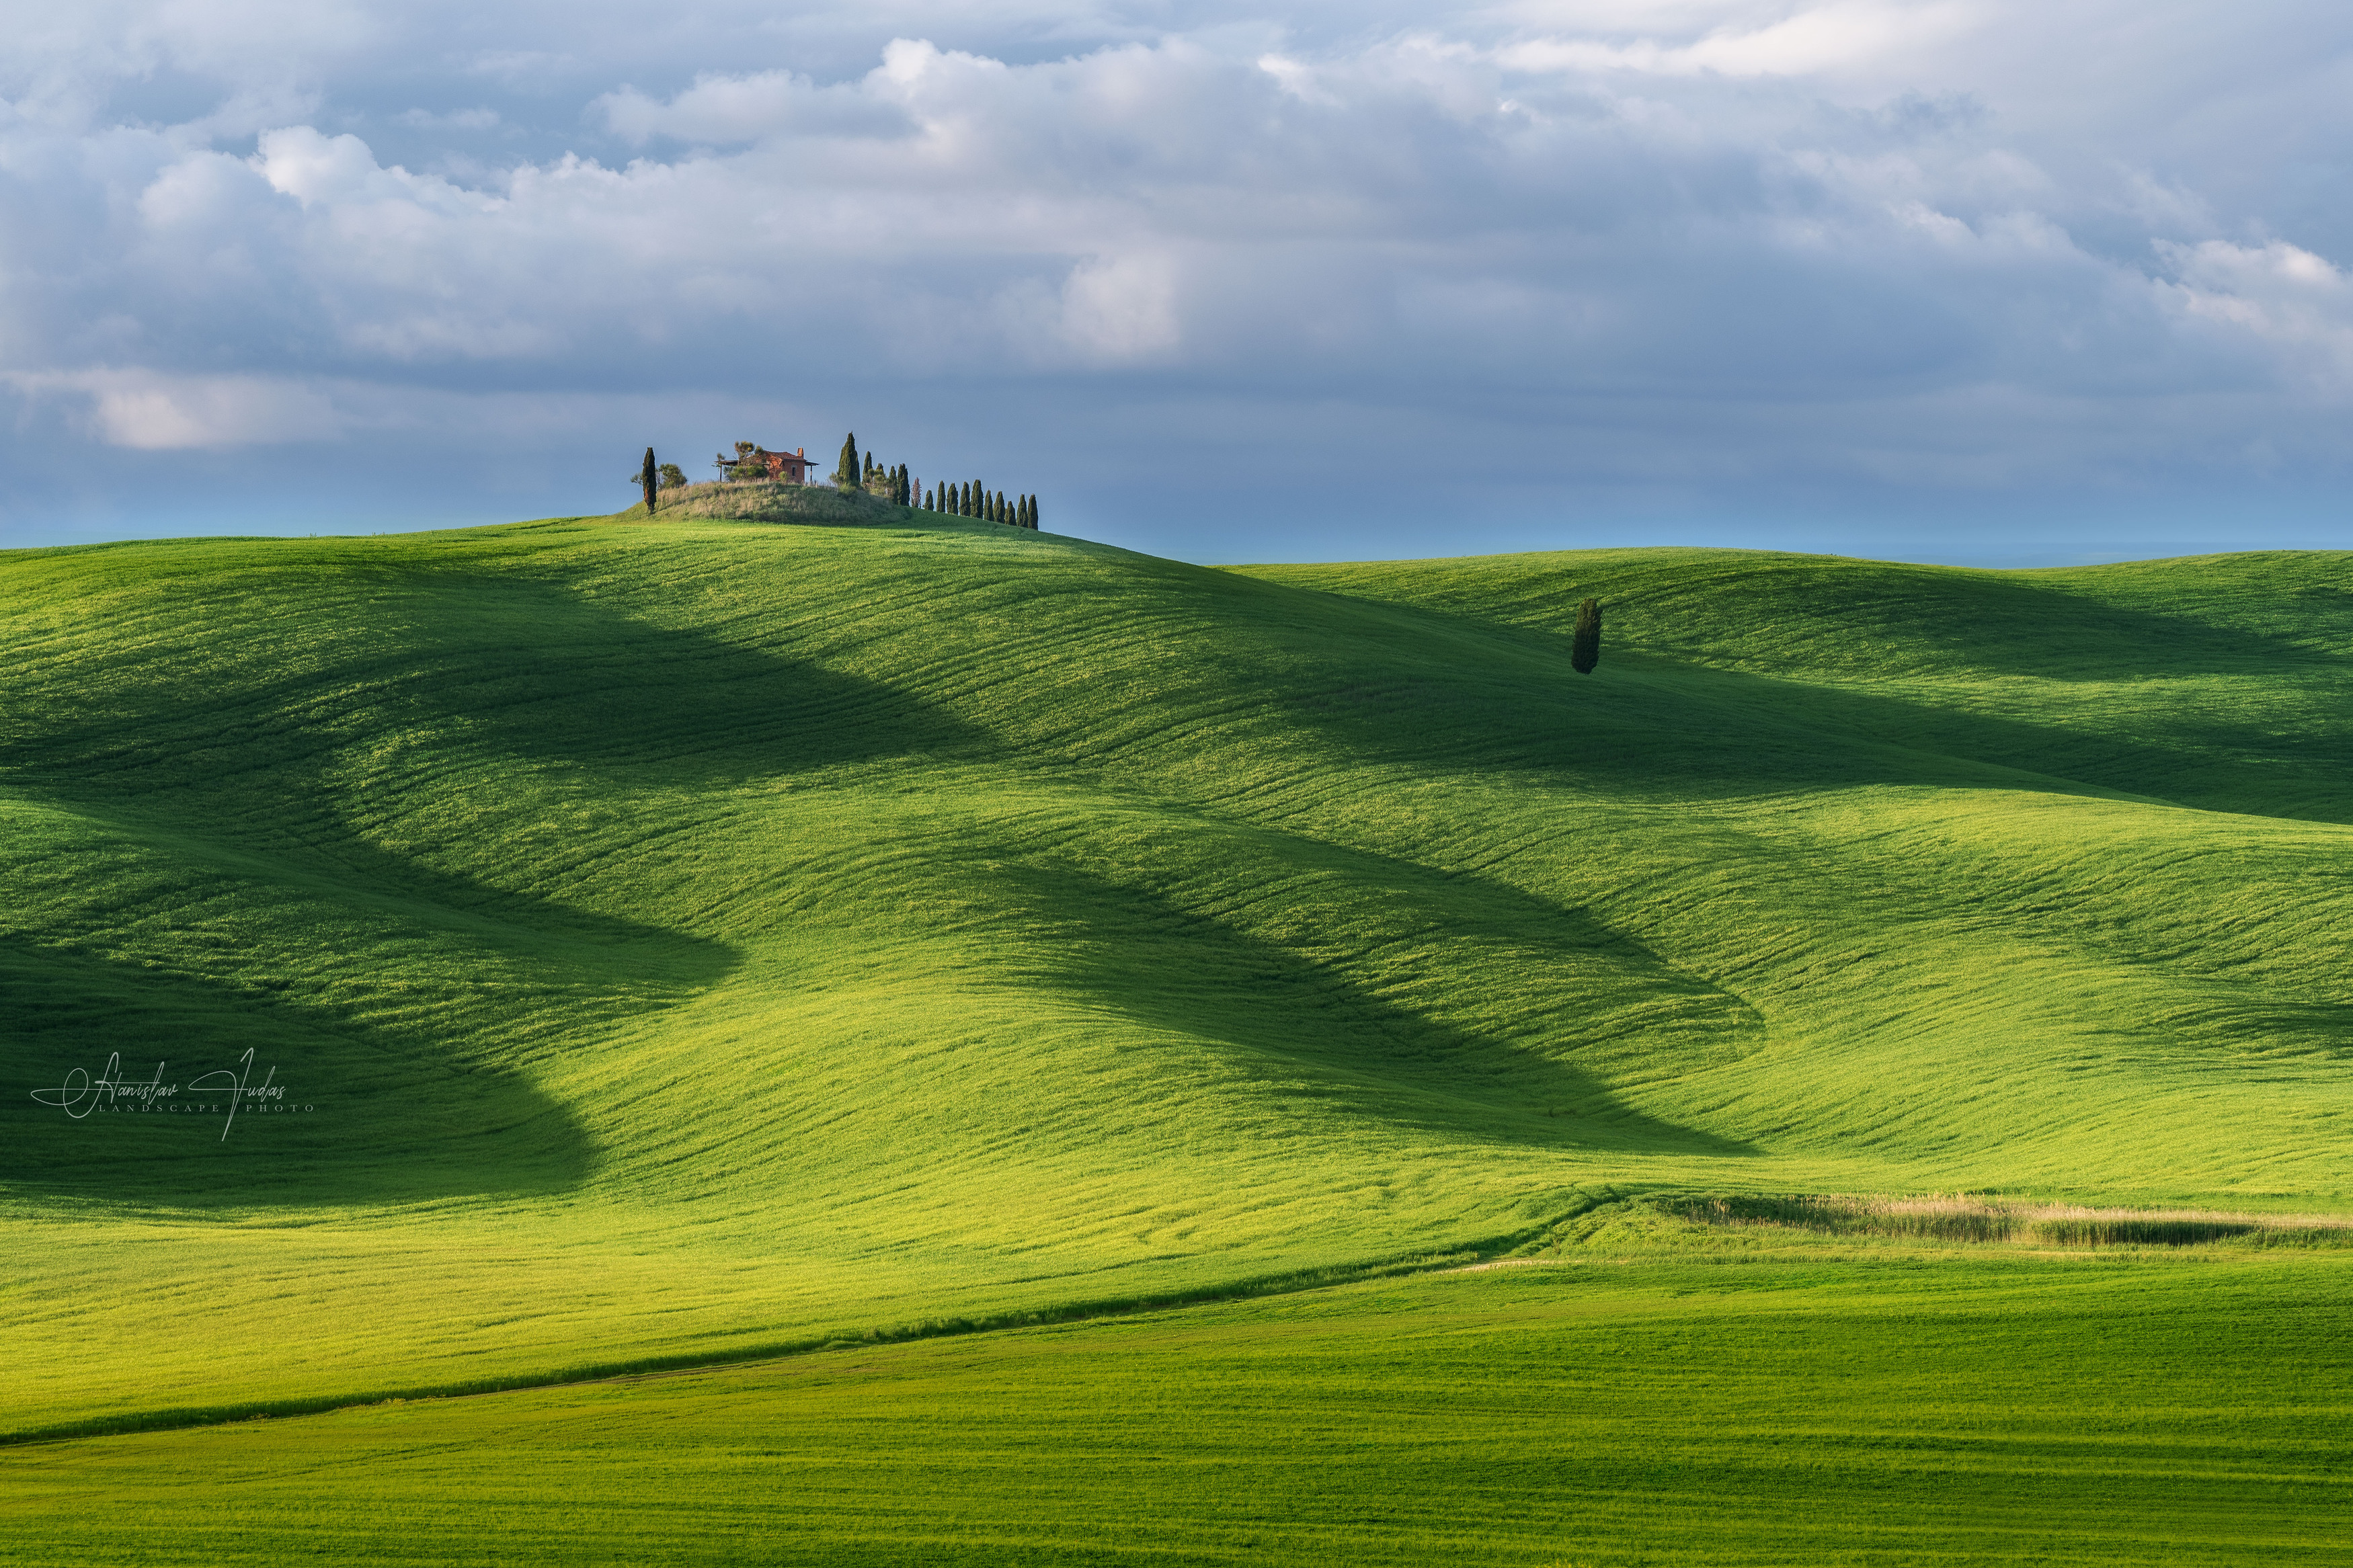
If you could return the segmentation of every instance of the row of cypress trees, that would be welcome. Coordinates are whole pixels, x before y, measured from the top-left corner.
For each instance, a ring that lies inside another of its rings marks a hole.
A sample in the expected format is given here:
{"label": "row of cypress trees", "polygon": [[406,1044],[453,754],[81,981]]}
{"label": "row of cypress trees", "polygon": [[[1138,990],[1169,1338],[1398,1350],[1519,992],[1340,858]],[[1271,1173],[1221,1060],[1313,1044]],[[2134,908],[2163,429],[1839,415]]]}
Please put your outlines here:
{"label": "row of cypress trees", "polygon": [[927,491],[922,504],[923,510],[993,521],[1034,530],[1039,527],[1037,497],[1026,494],[1008,500],[1003,492],[990,492],[983,485],[976,482],[934,488]]}
{"label": "row of cypress trees", "polygon": [[833,478],[839,488],[862,489],[902,505],[949,515],[984,520],[1032,530],[1039,528],[1037,497],[1027,494],[1008,499],[1002,491],[992,491],[978,481],[931,487],[917,493],[907,465],[883,466],[871,450],[860,453],[853,430],[846,437]]}

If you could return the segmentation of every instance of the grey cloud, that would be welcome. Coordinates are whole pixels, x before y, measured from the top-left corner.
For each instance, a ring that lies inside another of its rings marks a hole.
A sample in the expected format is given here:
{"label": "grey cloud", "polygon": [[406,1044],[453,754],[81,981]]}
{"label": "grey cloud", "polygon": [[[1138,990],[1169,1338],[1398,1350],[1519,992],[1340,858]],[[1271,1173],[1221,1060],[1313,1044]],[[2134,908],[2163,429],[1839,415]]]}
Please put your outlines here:
{"label": "grey cloud", "polygon": [[[1515,540],[1535,496],[1641,520],[1876,514],[1908,494],[1926,516],[1959,496],[2132,500],[2158,472],[2184,496],[2254,482],[2312,492],[2341,478],[2353,376],[2353,240],[2327,216],[2353,24],[2311,4],[2225,28],[2193,4],[2041,8],[2002,0],[1616,3],[1457,14],[1303,8],[1279,25],[1213,8],[797,10],[694,5],[650,35],[638,8],[273,7],[194,14],[130,5],[53,32],[0,78],[0,370],[30,431],[60,417],[87,450],[450,449],[481,407],[535,439],[636,442],[649,396],[872,426],[878,409],[951,452],[982,447],[1116,495],[1118,471],[1148,474],[1178,514],[1240,477],[1274,516],[1311,507],[1407,516],[1439,494]],[[1418,429],[1487,450],[1476,472],[1438,490],[1404,483],[1380,453]],[[1159,452],[1176,431],[1228,456],[1169,477]],[[2304,124],[2272,124],[2251,82],[2271,72]],[[535,397],[586,425],[535,425],[518,411]]]}

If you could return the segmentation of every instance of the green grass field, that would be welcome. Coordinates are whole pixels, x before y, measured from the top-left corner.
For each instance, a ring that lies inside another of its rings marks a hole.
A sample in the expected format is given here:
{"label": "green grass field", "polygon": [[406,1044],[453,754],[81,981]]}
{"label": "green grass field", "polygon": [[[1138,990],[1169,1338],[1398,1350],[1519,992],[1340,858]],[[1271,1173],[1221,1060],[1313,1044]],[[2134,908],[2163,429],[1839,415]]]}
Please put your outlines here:
{"label": "green grass field", "polygon": [[[1224,571],[878,507],[862,527],[629,517],[375,538],[178,541],[0,554],[0,1557],[26,1561],[259,1561],[361,1539],[383,1561],[2337,1561],[2347,1248],[2254,1244],[2070,1249],[2053,1231],[1990,1245],[1705,1223],[1694,1201],[1803,1194],[1995,1193],[2005,1203],[2327,1216],[2351,1209],[2353,556],[2278,553],[2017,574],[1685,550]],[[65,1112],[34,1099],[76,1068],[185,1082],[251,1051],[284,1109]],[[734,1361],[736,1370],[393,1406],[382,1400]],[[1599,671],[1569,671],[1567,626],[1587,594],[1609,607]],[[158,1522],[92,1531],[92,1491],[158,1496]],[[1371,1274],[1516,1253],[1550,1263],[1482,1274]]]}

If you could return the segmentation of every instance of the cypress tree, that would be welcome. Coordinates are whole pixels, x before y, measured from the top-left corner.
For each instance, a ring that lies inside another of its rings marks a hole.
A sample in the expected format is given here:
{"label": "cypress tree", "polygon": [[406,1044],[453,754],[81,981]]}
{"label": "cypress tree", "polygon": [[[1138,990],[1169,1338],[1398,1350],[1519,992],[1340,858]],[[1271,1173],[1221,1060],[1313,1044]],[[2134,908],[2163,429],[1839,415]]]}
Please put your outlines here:
{"label": "cypress tree", "polygon": [[855,488],[859,481],[859,455],[854,431],[846,437],[833,477],[837,485],[843,488]]}
{"label": "cypress tree", "polygon": [[913,502],[912,477],[907,465],[899,465],[895,494],[896,503],[903,507],[912,507]]}
{"label": "cypress tree", "polygon": [[992,499],[992,520],[1000,523],[1004,523],[1009,521],[1004,492],[995,492]]}
{"label": "cypress tree", "polygon": [[1580,674],[1590,674],[1596,667],[1599,648],[1601,620],[1599,602],[1597,598],[1588,597],[1578,605],[1573,632],[1571,656],[1572,668]]}
{"label": "cypress tree", "polygon": [[649,446],[646,450],[640,474],[640,480],[646,508],[649,516],[656,510],[659,473],[654,449]]}
{"label": "cypress tree", "polygon": [[1039,528],[1039,517],[1037,499],[1033,494],[1031,498],[1030,521],[1029,526],[1034,530]]}

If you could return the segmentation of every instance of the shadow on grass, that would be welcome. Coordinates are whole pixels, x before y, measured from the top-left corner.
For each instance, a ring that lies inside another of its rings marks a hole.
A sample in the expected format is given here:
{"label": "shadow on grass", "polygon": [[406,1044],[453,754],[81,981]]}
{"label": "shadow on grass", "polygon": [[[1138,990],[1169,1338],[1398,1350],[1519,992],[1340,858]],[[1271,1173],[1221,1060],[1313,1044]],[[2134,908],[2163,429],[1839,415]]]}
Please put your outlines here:
{"label": "shadow on grass", "polygon": [[[626,804],[648,789],[674,803],[702,788],[959,744],[960,728],[904,693],[715,637],[654,626],[563,586],[508,574],[391,573],[363,611],[346,605],[302,647],[268,649],[226,671],[197,639],[159,650],[147,640],[96,670],[71,700],[19,706],[0,752],[12,791],[66,808],[81,824],[47,849],[71,891],[22,919],[0,952],[1,1180],[15,1187],[153,1206],[329,1204],[561,1191],[586,1176],[597,1153],[577,1119],[533,1086],[521,1062],[569,1053],[717,982],[736,962],[726,946],[523,889],[579,884],[598,856],[660,857],[646,839],[681,826],[668,812]],[[30,1096],[120,1055],[126,1072],[172,1081],[232,1065],[248,1047],[314,1111],[257,1116],[221,1140],[212,1118],[117,1112],[76,1122]],[[533,835],[539,808],[582,800],[617,804],[579,837]],[[561,856],[568,875],[552,878],[540,855]]]}
{"label": "shadow on grass", "polygon": [[[1380,994],[1370,981],[1380,957],[1339,963],[1189,908],[1166,891],[1113,880],[1071,866],[1031,864],[1002,870],[1008,919],[1036,939],[1029,951],[1045,953],[1037,976],[1147,1027],[1200,1039],[1278,1096],[1325,1100],[1352,1114],[1409,1125],[1474,1143],[1727,1156],[1752,1154],[1749,1145],[1652,1119],[1616,1099],[1599,1073],[1612,1042],[1585,1042],[1590,1066],[1556,1009],[1520,1016],[1487,1033],[1455,1026]],[[1480,881],[1444,881],[1423,870],[1321,846],[1302,847],[1349,858],[1368,898],[1392,906],[1366,915],[1367,926],[1417,921],[1469,949],[1494,937],[1516,963],[1550,961],[1565,983],[1573,975],[1586,996],[1608,996],[1617,1018],[1643,1021],[1683,1045],[1686,1068],[1736,1058],[1745,1047],[1731,1036],[1761,1033],[1745,1005],[1683,974],[1590,919]],[[1333,909],[1329,916],[1355,934],[1348,911]]]}
{"label": "shadow on grass", "polygon": [[[1720,560],[1557,557],[1524,566],[1501,563],[1352,575],[1338,591],[1375,602],[1424,607],[1470,622],[1566,637],[1583,595],[1604,597],[1611,643],[1671,658],[1825,675],[1978,674],[2093,682],[2210,674],[2353,672],[2353,555],[2301,552],[2291,559],[2242,557],[2157,569],[2134,565],[2015,574],[1828,558],[1731,554]],[[1300,568],[1275,580],[1319,581],[1317,568]]]}
{"label": "shadow on grass", "polygon": [[[0,1082],[7,1085],[0,1184],[18,1193],[63,1195],[139,1208],[192,1209],[413,1201],[470,1194],[522,1195],[556,1192],[576,1184],[595,1161],[590,1141],[571,1113],[514,1073],[452,1060],[425,1031],[367,1025],[330,1008],[272,995],[260,977],[237,984],[10,940],[0,942]],[[280,1089],[280,1098],[245,1100],[231,1118],[222,1097],[201,1087],[223,1068],[235,1074],[244,1052],[253,1052],[247,1082]],[[176,1086],[178,1093],[146,1097],[93,1091],[115,1058],[121,1083]]]}
{"label": "shadow on grass", "polygon": [[1956,788],[2021,787],[2098,795],[2128,795],[2210,810],[2353,824],[2353,731],[2316,698],[2314,724],[2284,733],[2202,709],[2195,697],[2140,734],[1989,713],[1911,697],[1667,659],[1654,653],[1609,654],[1591,677],[1571,671],[1567,636],[1417,606],[1356,601],[1393,618],[1387,637],[1358,626],[1361,647],[1326,661],[1324,678],[1303,679],[1296,668],[1261,677],[1290,683],[1292,709],[1357,756],[1455,772],[1531,769],[1630,792],[1688,796],[1893,784]]}

